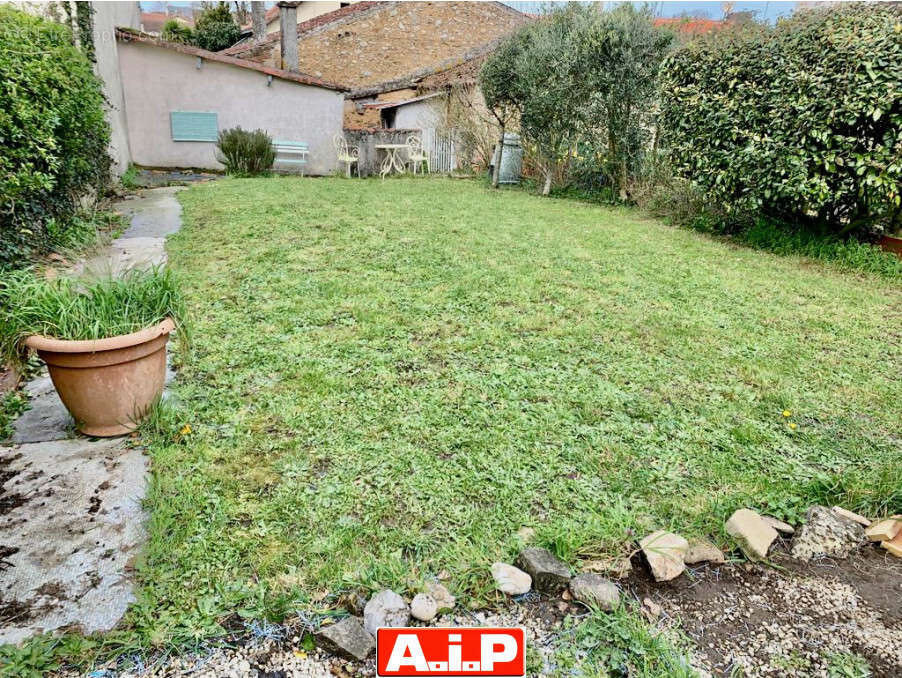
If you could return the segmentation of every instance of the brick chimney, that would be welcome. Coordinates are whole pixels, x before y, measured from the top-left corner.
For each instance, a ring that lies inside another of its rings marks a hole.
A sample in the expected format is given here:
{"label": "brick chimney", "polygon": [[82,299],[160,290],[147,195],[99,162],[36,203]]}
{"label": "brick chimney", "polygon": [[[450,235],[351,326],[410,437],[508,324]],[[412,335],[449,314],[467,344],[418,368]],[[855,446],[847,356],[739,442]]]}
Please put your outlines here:
{"label": "brick chimney", "polygon": [[278,2],[280,22],[281,40],[281,69],[297,72],[299,71],[299,61],[297,31],[297,8],[300,2]]}

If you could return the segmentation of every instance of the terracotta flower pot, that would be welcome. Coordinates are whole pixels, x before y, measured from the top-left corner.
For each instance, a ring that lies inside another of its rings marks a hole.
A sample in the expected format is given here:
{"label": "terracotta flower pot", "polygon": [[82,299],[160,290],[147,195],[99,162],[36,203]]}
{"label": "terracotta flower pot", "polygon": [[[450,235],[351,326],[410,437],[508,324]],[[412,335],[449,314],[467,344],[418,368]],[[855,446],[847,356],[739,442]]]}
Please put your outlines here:
{"label": "terracotta flower pot", "polygon": [[880,237],[879,246],[885,251],[895,253],[897,256],[902,257],[902,237],[884,235]]}
{"label": "terracotta flower pot", "polygon": [[170,333],[174,328],[174,322],[168,318],[153,326],[135,333],[96,340],[69,341],[35,335],[26,339],[25,344],[37,350],[40,357],[48,366],[51,378],[62,401],[75,420],[79,431],[90,436],[107,437],[125,434],[135,429],[154,401],[163,392],[166,368],[166,345]]}

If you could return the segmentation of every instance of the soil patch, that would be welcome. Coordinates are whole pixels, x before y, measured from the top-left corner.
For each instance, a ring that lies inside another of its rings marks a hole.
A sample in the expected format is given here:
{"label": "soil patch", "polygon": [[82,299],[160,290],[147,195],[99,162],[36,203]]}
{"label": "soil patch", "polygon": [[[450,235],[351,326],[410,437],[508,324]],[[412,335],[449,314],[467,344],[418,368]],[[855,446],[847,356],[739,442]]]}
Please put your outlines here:
{"label": "soil patch", "polygon": [[874,676],[902,676],[902,561],[875,547],[866,547],[846,560],[823,558],[805,564],[791,559],[782,545],[772,557],[773,566],[737,564],[693,568],[673,582],[655,584],[640,564],[625,585],[641,600],[648,597],[663,608],[659,623],[679,626],[695,642],[697,666],[717,676],[729,676],[740,670],[747,676],[774,675],[829,676],[843,658],[854,654],[868,662]]}

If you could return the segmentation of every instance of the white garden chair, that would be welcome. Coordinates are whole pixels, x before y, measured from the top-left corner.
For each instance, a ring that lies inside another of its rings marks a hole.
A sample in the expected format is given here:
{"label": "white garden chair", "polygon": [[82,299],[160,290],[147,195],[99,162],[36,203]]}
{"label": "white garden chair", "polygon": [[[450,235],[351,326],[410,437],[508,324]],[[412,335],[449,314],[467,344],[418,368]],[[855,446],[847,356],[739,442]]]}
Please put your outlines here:
{"label": "white garden chair", "polygon": [[356,163],[358,179],[360,177],[359,148],[356,146],[349,147],[343,134],[337,132],[333,138],[333,142],[337,155],[339,163],[344,163],[346,166],[346,174],[349,179],[351,176],[352,166]]}
{"label": "white garden chair", "polygon": [[408,150],[408,162],[411,164],[413,173],[416,174],[419,167],[425,166],[426,173],[430,173],[431,169],[430,162],[430,157],[428,151],[424,149],[420,137],[415,135],[411,135],[407,137],[406,143]]}

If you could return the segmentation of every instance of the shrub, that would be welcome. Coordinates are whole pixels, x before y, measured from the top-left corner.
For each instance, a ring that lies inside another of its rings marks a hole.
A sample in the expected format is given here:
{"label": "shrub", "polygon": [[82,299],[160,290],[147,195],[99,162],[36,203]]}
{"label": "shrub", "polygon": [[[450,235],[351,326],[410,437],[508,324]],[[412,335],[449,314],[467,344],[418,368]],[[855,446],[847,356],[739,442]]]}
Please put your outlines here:
{"label": "shrub", "polygon": [[732,212],[760,214],[825,233],[843,234],[870,228],[893,230],[900,228],[902,179],[902,13],[891,5],[854,4],[800,12],[774,27],[752,26],[688,43],[666,59],[662,76],[662,123],[675,170],[703,187],[711,197]]}
{"label": "shrub", "polygon": [[21,342],[29,336],[37,334],[67,340],[99,339],[138,331],[171,316],[180,327],[184,324],[185,303],[174,275],[169,269],[154,267],[149,269],[132,269],[119,277],[94,280],[71,278],[48,279],[29,270],[10,272],[0,278],[0,355],[12,364],[22,362]]}
{"label": "shrub", "polygon": [[240,36],[240,29],[231,14],[227,2],[219,2],[204,9],[196,20],[193,41],[196,46],[211,51],[217,51],[228,48],[237,42]]}
{"label": "shrub", "polygon": [[229,174],[240,176],[252,176],[266,173],[271,169],[275,159],[275,152],[271,138],[264,131],[259,129],[252,132],[244,130],[238,127],[220,132],[217,144],[218,158],[225,166]]}
{"label": "shrub", "polygon": [[181,23],[175,19],[169,19],[163,26],[161,33],[162,39],[171,42],[186,44],[192,44],[194,41],[194,33],[190,27]]}
{"label": "shrub", "polygon": [[7,7],[0,7],[0,102],[0,218],[0,269],[23,266],[30,256],[55,248],[58,237],[65,239],[84,198],[102,192],[110,181],[110,159],[107,152],[110,134],[104,114],[104,100],[99,79],[94,75],[89,59],[72,44],[72,34],[68,28]]}

